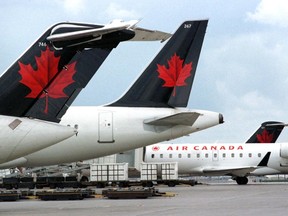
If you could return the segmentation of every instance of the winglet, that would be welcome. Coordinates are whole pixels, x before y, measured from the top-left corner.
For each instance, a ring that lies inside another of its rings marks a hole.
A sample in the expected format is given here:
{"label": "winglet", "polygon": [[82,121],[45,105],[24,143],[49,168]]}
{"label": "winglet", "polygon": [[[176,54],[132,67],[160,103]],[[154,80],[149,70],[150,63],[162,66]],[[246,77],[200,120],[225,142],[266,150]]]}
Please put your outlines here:
{"label": "winglet", "polygon": [[264,157],[260,162],[258,165],[259,166],[260,166],[264,167],[268,165],[269,160],[271,153],[272,152],[267,152],[267,153]]}

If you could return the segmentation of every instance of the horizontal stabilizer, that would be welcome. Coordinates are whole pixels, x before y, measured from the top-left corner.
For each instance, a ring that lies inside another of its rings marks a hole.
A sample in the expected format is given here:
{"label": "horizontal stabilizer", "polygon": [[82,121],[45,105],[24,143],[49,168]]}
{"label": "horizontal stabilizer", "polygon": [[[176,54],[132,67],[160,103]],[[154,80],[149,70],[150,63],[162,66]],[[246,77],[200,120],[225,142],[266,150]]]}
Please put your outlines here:
{"label": "horizontal stabilizer", "polygon": [[161,40],[159,41],[163,42],[172,36],[172,34],[155,30],[151,30],[137,27],[132,29],[135,33],[135,36],[129,41],[156,41]]}
{"label": "horizontal stabilizer", "polygon": [[[118,31],[127,29],[135,32],[135,36],[130,40],[135,41],[152,41],[159,40],[164,41],[170,37],[171,37],[171,34],[159,31],[146,29],[137,27],[135,27],[136,23],[138,23],[138,20],[127,21],[127,22],[116,20],[102,27],[98,28],[85,29],[77,31],[68,32],[62,33],[53,33],[49,36],[47,38],[49,41],[54,42],[66,41],[71,40],[75,40],[80,38],[89,37],[97,38],[101,39],[101,36],[107,34]],[[63,24],[63,26],[59,25],[56,30],[60,27],[71,28],[73,28],[74,24]]]}
{"label": "horizontal stabilizer", "polygon": [[181,125],[192,126],[193,124],[197,119],[200,115],[200,113],[192,112],[181,112],[183,113],[178,113],[176,114],[163,117],[156,118],[145,120],[144,123],[146,124],[158,126],[166,126],[177,125]]}
{"label": "horizontal stabilizer", "polygon": [[268,126],[280,126],[287,127],[288,125],[288,124],[281,122],[278,123],[278,122],[274,123],[269,123],[265,125]]}
{"label": "horizontal stabilizer", "polygon": [[[122,22],[118,22],[120,21],[114,22],[112,20],[112,22],[100,28],[94,28],[76,31],[62,33],[58,33],[54,34],[52,30],[52,35],[48,36],[47,39],[48,40],[52,42],[63,41],[72,40],[80,38],[92,36],[96,38],[102,35],[121,30],[126,29],[135,25],[138,21]],[[62,24],[67,28],[72,28],[75,26],[72,24]],[[61,27],[65,27],[58,25],[56,30]]]}

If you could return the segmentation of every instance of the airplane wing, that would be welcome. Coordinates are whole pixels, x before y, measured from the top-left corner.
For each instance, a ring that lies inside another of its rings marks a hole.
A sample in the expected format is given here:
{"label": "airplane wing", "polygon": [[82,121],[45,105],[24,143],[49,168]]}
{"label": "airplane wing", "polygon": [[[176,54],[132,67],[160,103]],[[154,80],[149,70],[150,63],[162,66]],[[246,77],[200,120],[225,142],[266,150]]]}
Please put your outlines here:
{"label": "airplane wing", "polygon": [[214,167],[208,168],[203,169],[203,173],[218,175],[222,175],[237,176],[246,176],[250,173],[260,167],[256,166],[250,166],[252,167],[246,166],[248,167],[236,167],[218,168]]}
{"label": "airplane wing", "polygon": [[259,168],[267,166],[271,153],[272,152],[267,152],[266,154],[257,166],[251,166],[233,167],[226,167],[219,168],[221,167],[216,167],[206,168],[201,171],[204,173],[212,173],[216,175],[220,175],[239,176],[246,176],[255,170]]}
{"label": "airplane wing", "polygon": [[[87,29],[78,31],[67,32],[63,33],[57,33],[53,34],[53,30],[51,35],[47,37],[48,40],[52,42],[57,42],[61,41],[74,40],[80,38],[86,37],[101,38],[101,36],[109,33],[118,31],[126,29],[131,30],[135,32],[135,36],[130,40],[135,41],[148,41],[161,40],[161,43],[170,37],[171,37],[171,34],[159,31],[151,30],[140,28],[134,26],[140,21],[136,20],[133,20],[125,22],[123,21],[115,20],[110,23],[102,27],[96,28]],[[70,27],[73,28],[73,25],[69,26],[69,24],[65,24],[66,27]]]}
{"label": "airplane wing", "polygon": [[181,112],[183,113],[178,113],[176,114],[163,117],[157,117],[152,119],[148,119],[143,122],[146,124],[157,126],[166,126],[177,125],[181,125],[192,126],[194,122],[195,122],[200,115],[200,113],[194,112]]}

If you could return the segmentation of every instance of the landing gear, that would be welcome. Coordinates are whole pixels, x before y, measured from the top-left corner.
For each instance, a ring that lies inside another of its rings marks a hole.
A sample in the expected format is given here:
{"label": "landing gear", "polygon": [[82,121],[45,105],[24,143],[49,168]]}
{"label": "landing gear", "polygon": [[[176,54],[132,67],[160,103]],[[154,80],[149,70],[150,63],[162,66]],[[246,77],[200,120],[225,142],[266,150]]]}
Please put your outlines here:
{"label": "landing gear", "polygon": [[248,182],[248,178],[246,177],[236,177],[235,179],[238,185],[246,185]]}

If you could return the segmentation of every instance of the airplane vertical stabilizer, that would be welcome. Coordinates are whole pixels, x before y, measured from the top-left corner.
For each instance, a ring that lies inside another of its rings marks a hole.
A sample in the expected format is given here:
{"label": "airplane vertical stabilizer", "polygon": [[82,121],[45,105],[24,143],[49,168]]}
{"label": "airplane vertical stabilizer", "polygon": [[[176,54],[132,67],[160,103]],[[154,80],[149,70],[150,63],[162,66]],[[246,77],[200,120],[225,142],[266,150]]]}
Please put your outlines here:
{"label": "airplane vertical stabilizer", "polygon": [[272,121],[269,121],[262,123],[260,127],[258,129],[246,142],[247,143],[275,143],[277,140],[283,129],[286,125],[282,122]]}
{"label": "airplane vertical stabilizer", "polygon": [[102,25],[98,25],[74,23],[58,23],[47,30],[0,78],[0,114],[9,116],[26,117],[24,116],[55,122],[59,122],[61,118],[79,93],[84,88],[112,50],[122,41],[128,40],[134,37],[135,33],[131,30],[123,28],[109,28]]}
{"label": "airplane vertical stabilizer", "polygon": [[201,49],[208,21],[209,20],[201,20],[199,21],[187,21],[182,24],[169,40],[158,54],[144,71],[138,79],[126,93],[124,96],[114,103],[109,106],[147,107],[186,107],[188,102],[195,74]]}

